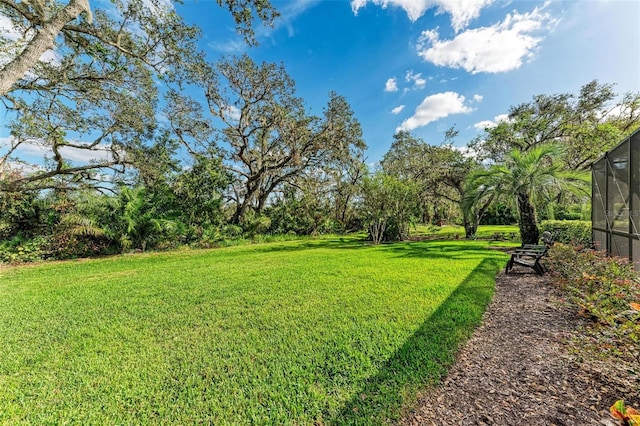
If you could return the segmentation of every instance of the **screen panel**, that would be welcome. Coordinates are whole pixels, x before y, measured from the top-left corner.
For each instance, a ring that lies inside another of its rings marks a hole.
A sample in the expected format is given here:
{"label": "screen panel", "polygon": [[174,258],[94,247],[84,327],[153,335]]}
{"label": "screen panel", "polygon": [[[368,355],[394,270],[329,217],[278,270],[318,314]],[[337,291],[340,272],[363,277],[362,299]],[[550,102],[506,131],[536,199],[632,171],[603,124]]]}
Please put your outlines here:
{"label": "screen panel", "polygon": [[593,242],[596,249],[597,250],[608,251],[607,242],[607,234],[606,232],[594,230],[593,233]]}
{"label": "screen panel", "polygon": [[607,229],[606,217],[605,213],[607,209],[606,198],[606,158],[603,158],[595,163],[592,168],[592,222],[594,227],[603,229]]}
{"label": "screen panel", "polygon": [[631,234],[640,235],[640,133],[635,133],[630,139],[630,143],[631,159],[630,163],[631,167],[631,176],[630,189],[631,193],[630,197],[631,201],[631,210],[630,214],[631,222]]}
{"label": "screen panel", "polygon": [[613,149],[592,165],[592,230],[594,243],[599,249],[606,250],[611,255],[632,259],[635,269],[640,270],[640,129],[636,132]]}
{"label": "screen panel", "polygon": [[629,244],[630,242],[629,237],[612,234],[611,237],[611,243],[610,254],[613,256],[623,257],[629,259]]}
{"label": "screen panel", "polygon": [[609,153],[607,162],[609,171],[608,194],[610,214],[613,229],[619,231],[628,232],[629,228],[629,154],[628,149],[629,145],[626,141],[617,147]]}

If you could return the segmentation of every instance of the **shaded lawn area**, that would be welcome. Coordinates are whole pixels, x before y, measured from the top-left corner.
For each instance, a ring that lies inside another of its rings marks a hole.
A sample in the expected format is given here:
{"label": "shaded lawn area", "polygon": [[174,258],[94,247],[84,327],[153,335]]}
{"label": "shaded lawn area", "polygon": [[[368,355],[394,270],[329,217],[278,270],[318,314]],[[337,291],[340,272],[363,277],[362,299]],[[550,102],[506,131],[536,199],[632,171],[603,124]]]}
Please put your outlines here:
{"label": "shaded lawn area", "polygon": [[[410,235],[420,237],[428,237],[436,239],[440,238],[447,239],[464,239],[465,235],[465,230],[463,226],[455,225],[445,225],[440,227],[432,225],[418,225],[410,230]],[[520,237],[518,225],[480,225],[477,230],[476,235],[477,239],[486,239],[491,240],[497,237],[502,240],[507,239],[514,241],[519,241]]]}
{"label": "shaded lawn area", "polygon": [[97,260],[57,263],[0,270],[0,423],[131,423],[302,424],[377,424],[399,417],[414,401],[417,390],[437,381],[454,359],[455,349],[472,333],[493,293],[496,272],[504,265],[507,255],[487,248],[487,242],[447,241],[417,242],[372,246],[352,238],[331,238],[210,250],[124,256]]}

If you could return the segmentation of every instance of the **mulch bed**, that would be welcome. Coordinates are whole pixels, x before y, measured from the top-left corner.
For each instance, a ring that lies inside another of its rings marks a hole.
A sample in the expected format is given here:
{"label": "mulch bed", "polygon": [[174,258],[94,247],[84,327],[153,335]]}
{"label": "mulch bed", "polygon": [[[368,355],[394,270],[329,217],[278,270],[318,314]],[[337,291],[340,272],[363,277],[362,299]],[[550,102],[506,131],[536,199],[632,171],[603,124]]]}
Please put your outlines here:
{"label": "mulch bed", "polygon": [[440,386],[425,391],[419,398],[416,408],[402,419],[404,425],[620,425],[609,416],[608,408],[618,399],[623,399],[629,405],[640,409],[640,381],[624,371],[624,366],[608,361],[579,360],[579,353],[571,349],[571,340],[579,335],[580,329],[588,320],[579,316],[576,311],[560,303],[561,294],[549,283],[549,278],[518,271],[506,276],[503,271],[497,276],[496,293],[484,316],[483,323],[460,351],[456,363]]}

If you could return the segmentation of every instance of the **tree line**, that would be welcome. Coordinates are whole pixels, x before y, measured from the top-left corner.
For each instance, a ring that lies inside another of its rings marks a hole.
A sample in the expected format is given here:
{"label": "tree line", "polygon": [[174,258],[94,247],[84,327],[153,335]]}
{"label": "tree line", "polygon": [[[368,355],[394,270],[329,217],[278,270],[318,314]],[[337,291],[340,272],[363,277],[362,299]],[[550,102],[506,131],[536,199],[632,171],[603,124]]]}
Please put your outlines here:
{"label": "tree line", "polygon": [[[308,234],[367,230],[373,242],[407,238],[412,223],[433,223],[441,219],[464,225],[466,237],[472,239],[483,217],[514,219],[519,223],[523,242],[538,241],[537,217],[571,210],[588,196],[586,171],[592,161],[640,124],[640,94],[630,92],[618,98],[612,85],[591,81],[576,94],[536,95],[531,101],[510,108],[508,118],[488,128],[463,151],[453,145],[458,132],[451,128],[437,144],[430,144],[408,132],[398,131],[380,164],[370,171],[365,160],[366,146],[359,123],[345,97],[331,91],[321,115],[313,114],[296,92],[295,83],[282,64],[254,62],[248,55],[227,56],[212,64],[195,46],[201,30],[186,24],[172,8],[143,1],[113,2],[114,10],[94,9],[90,17],[86,8],[61,24],[43,51],[39,36],[66,8],[62,4],[0,0],[0,10],[25,37],[3,40],[9,60],[0,71],[3,81],[13,81],[0,92],[12,136],[0,152],[0,240],[8,251],[20,248],[58,258],[172,247],[182,244],[215,245],[227,239],[266,234]],[[278,13],[267,1],[217,1],[228,9],[247,43],[256,44],[252,28],[255,20],[272,23]],[[30,164],[22,153],[31,146],[47,151],[45,163]],[[55,54],[46,61],[40,55],[54,45]],[[86,154],[84,163],[71,160],[81,152]]]}

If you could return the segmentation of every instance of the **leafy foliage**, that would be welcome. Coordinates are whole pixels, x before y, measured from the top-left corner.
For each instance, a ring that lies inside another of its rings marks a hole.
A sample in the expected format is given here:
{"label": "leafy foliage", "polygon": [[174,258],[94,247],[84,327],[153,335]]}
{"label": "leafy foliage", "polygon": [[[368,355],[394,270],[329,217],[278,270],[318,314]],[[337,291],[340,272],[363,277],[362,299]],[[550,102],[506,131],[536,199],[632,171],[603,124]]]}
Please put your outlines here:
{"label": "leafy foliage", "polygon": [[517,223],[517,214],[512,207],[507,204],[495,202],[488,207],[480,220],[480,224],[485,225],[509,225]]}
{"label": "leafy foliage", "polygon": [[[217,66],[222,82],[208,74],[201,76],[211,114],[222,122],[223,126],[217,133],[224,159],[224,166],[232,177],[229,197],[237,204],[231,220],[235,224],[240,224],[249,209],[261,216],[273,194],[287,185],[297,186],[297,180],[320,170],[334,171],[333,164],[351,156],[356,162],[366,147],[362,137],[361,128],[345,98],[331,92],[322,118],[309,114],[302,99],[296,96],[294,82],[282,65],[267,63],[257,64],[246,54],[239,57],[222,59]],[[191,152],[195,151],[194,145],[188,145]]]}
{"label": "leafy foliage", "polygon": [[508,119],[490,128],[485,129],[485,133],[472,143],[474,150],[480,153],[481,157],[500,162],[504,161],[508,153],[514,150],[525,152],[542,145],[555,144],[563,149],[563,160],[568,170],[587,170],[590,163],[629,134],[640,125],[640,93],[625,93],[617,104],[613,105],[616,95],[613,90],[613,84],[602,84],[595,80],[584,85],[580,90],[579,94],[565,93],[550,95],[543,94],[534,96],[531,101],[510,107]]}
{"label": "leafy foliage", "polygon": [[471,174],[468,179],[469,191],[468,197],[474,202],[484,194],[488,192],[498,200],[504,201],[517,209],[522,244],[538,244],[539,232],[536,207],[547,201],[556,197],[558,193],[565,191],[572,193],[579,197],[586,198],[588,193],[586,188],[589,181],[589,174],[581,172],[567,171],[559,160],[562,151],[558,145],[537,145],[525,152],[515,149],[509,152],[503,164],[495,164],[487,169],[477,171]]}
{"label": "leafy foliage", "polygon": [[412,213],[415,212],[417,188],[415,183],[407,182],[391,176],[380,171],[368,177],[363,182],[363,205],[364,217],[368,224],[369,237],[375,245],[385,241],[405,240],[408,236],[409,226],[412,220]]}
{"label": "leafy foliage", "polygon": [[592,244],[592,236],[591,221],[546,220],[540,223],[540,232],[549,231],[553,236],[555,241],[567,244],[572,244],[577,246],[590,247]]}
{"label": "leafy foliage", "polygon": [[[588,331],[592,341],[579,343],[582,348],[591,348],[595,353],[615,357],[640,365],[640,311],[634,308],[640,301],[640,277],[626,259],[607,257],[605,253],[557,243],[549,251],[547,260],[554,282],[567,292],[570,301],[581,310],[582,314],[593,320]],[[640,370],[633,373],[640,376]]]}
{"label": "leafy foliage", "polygon": [[626,406],[623,400],[617,400],[610,408],[610,412],[613,417],[617,419],[621,420],[623,426],[640,426],[640,412],[632,407]]}
{"label": "leafy foliage", "polygon": [[424,223],[435,223],[439,220],[458,221],[464,222],[468,237],[473,234],[478,224],[473,217],[473,212],[467,211],[463,208],[462,203],[465,193],[464,181],[470,171],[477,167],[476,162],[448,144],[457,133],[454,129],[450,129],[445,136],[445,143],[439,146],[431,145],[406,131],[401,131],[395,134],[391,147],[382,160],[381,167],[386,174],[416,186],[417,191],[416,195],[417,199],[416,210],[413,214]]}
{"label": "leafy foliage", "polygon": [[[25,235],[30,236],[37,232],[37,227],[33,225],[40,223],[43,212],[40,204],[37,199],[37,193],[30,191],[4,191],[0,190],[0,240],[5,239],[9,239],[17,235]],[[10,177],[5,178],[10,180]]]}
{"label": "leafy foliage", "polygon": [[14,264],[18,263],[33,262],[43,260],[45,257],[47,242],[46,238],[38,237],[31,239],[27,239],[19,235],[0,243],[0,263]]}

